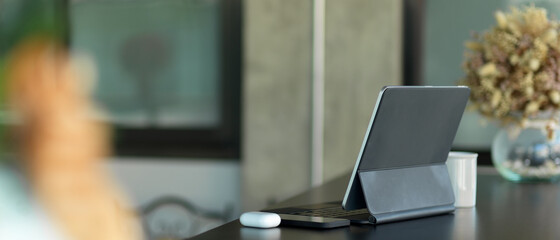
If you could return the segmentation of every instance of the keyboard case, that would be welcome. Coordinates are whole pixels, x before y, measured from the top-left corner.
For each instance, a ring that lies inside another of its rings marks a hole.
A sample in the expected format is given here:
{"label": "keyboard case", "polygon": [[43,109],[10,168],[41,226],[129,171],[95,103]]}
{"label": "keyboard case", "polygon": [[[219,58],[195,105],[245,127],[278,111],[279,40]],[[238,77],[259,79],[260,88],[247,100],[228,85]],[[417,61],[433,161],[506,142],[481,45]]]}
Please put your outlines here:
{"label": "keyboard case", "polygon": [[467,102],[470,91],[467,87],[386,87],[381,92],[362,146],[343,205],[346,211],[366,207],[372,216],[370,222],[381,223],[446,213],[454,211],[454,195],[445,163]]}

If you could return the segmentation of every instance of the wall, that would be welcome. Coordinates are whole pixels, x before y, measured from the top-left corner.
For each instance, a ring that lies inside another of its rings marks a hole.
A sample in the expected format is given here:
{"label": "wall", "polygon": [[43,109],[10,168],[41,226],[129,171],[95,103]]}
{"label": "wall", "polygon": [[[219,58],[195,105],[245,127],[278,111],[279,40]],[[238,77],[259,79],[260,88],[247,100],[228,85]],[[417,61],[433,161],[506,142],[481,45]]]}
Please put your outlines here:
{"label": "wall", "polygon": [[[267,205],[306,190],[310,185],[311,131],[312,104],[311,99],[312,9],[312,1],[290,0],[245,0],[244,53],[243,145],[242,168],[243,203],[245,210],[261,209]],[[383,85],[395,85],[400,83],[401,55],[400,35],[401,2],[390,0],[353,0],[349,1],[326,1],[325,72],[325,95],[324,176],[326,180],[347,172],[353,167],[378,93]]]}
{"label": "wall", "polygon": [[310,92],[311,60],[311,16],[312,8],[310,0],[246,0],[244,8],[244,48],[243,111],[243,152],[242,160],[243,204],[245,210],[260,209],[270,203],[305,190],[310,180],[309,175],[311,100]]}

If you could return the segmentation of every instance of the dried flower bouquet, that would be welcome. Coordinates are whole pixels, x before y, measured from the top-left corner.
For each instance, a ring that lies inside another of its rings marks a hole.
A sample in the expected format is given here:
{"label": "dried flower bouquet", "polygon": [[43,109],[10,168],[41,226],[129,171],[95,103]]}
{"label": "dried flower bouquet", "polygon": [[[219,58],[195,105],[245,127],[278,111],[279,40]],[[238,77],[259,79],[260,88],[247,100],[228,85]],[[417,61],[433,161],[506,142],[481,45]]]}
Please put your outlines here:
{"label": "dried flower bouquet", "polygon": [[[484,116],[497,119],[504,123],[514,121],[523,123],[527,119],[545,111],[552,112],[557,112],[560,107],[560,40],[559,35],[560,25],[558,21],[549,20],[545,9],[530,6],[521,10],[512,6],[510,14],[499,11],[495,13],[497,25],[482,35],[474,34],[474,40],[466,43],[465,61],[463,65],[466,76],[461,83],[470,87],[472,91],[471,97],[472,107],[476,108]],[[552,117],[557,114],[547,114]]]}

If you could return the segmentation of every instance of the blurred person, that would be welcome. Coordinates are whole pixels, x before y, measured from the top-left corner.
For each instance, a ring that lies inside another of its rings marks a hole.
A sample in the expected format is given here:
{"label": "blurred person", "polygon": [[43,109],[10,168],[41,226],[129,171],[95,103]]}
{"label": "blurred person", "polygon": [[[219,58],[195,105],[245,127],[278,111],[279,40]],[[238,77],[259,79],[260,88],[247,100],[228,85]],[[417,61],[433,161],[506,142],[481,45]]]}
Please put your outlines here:
{"label": "blurred person", "polygon": [[[90,99],[88,86],[92,80],[92,68],[82,61],[75,61],[64,48],[47,38],[36,37],[26,39],[14,49],[7,63],[8,103],[19,120],[19,125],[16,131],[19,141],[19,147],[28,179],[35,194],[47,213],[69,239],[86,240],[101,239],[114,240],[141,239],[139,225],[133,212],[126,209],[126,202],[115,187],[102,164],[110,152],[108,126],[91,118],[96,109]],[[79,69],[89,69],[90,75],[86,75]]]}

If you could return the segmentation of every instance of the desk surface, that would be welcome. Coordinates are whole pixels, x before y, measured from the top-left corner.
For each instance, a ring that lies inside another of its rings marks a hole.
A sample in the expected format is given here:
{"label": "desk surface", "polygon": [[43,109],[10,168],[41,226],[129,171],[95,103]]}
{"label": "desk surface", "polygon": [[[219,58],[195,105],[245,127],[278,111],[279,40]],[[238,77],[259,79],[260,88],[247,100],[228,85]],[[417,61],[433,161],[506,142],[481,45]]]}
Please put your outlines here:
{"label": "desk surface", "polygon": [[[479,169],[477,188],[477,203],[475,208],[459,208],[452,214],[438,216],[372,226],[353,225],[349,227],[327,230],[315,230],[311,229],[282,227],[271,229],[257,229],[244,227],[236,220],[197,236],[192,239],[340,239],[468,239],[560,239],[560,184],[519,184],[506,181],[496,174],[486,169]],[[287,200],[273,207],[281,207],[341,200],[343,196],[349,176],[344,176],[336,179],[321,186]]]}

